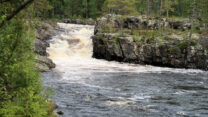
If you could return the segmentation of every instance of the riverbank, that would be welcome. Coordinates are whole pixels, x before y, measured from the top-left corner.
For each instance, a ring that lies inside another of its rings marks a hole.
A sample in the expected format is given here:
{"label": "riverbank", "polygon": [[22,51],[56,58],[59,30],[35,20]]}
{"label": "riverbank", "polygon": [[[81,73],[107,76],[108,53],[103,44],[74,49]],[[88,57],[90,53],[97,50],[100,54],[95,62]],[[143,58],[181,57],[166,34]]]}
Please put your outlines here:
{"label": "riverbank", "polygon": [[36,40],[34,40],[35,47],[34,51],[37,55],[36,59],[37,61],[37,66],[36,64],[37,69],[38,69],[42,72],[47,72],[51,70],[51,69],[56,67],[56,66],[51,59],[48,58],[48,54],[46,50],[48,46],[49,47],[50,46],[48,42],[47,42],[54,34],[55,36],[56,31],[58,28],[57,23],[55,22],[51,22],[47,21],[49,22],[41,22],[36,30]]}
{"label": "riverbank", "polygon": [[207,42],[208,35],[205,27],[201,24],[195,27],[196,32],[193,33],[191,41],[189,38],[189,32],[191,25],[187,19],[181,19],[151,18],[147,21],[146,17],[142,16],[136,17],[109,16],[100,18],[96,23],[95,30],[95,36],[93,36],[93,47],[94,57],[100,59],[105,59],[110,61],[115,60],[121,62],[125,62],[141,64],[145,64],[177,68],[186,68],[197,69],[208,70],[208,40]]}

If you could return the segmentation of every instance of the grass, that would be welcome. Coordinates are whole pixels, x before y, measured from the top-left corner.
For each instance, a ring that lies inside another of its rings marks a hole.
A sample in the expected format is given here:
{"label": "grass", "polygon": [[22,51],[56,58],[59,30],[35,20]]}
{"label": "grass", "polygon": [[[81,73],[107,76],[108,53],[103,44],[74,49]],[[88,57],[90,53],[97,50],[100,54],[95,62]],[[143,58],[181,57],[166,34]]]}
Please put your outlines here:
{"label": "grass", "polygon": [[190,41],[191,40],[188,40],[184,41],[171,48],[167,49],[171,52],[174,53],[178,53],[182,50],[186,49],[191,46],[195,46],[198,44],[196,42],[192,40]]}

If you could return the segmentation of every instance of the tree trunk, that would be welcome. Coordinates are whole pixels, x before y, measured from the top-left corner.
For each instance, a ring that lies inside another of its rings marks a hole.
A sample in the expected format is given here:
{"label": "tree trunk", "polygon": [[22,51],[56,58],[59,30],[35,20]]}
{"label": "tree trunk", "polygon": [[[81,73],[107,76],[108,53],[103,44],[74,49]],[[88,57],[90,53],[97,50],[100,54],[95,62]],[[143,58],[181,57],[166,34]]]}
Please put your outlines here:
{"label": "tree trunk", "polygon": [[163,4],[163,0],[160,0],[160,16],[162,16],[162,12]]}
{"label": "tree trunk", "polygon": [[146,5],[147,9],[147,15],[146,13],[147,17],[148,18],[149,18],[150,12],[150,2],[151,1],[147,0],[147,7]]}
{"label": "tree trunk", "polygon": [[11,1],[12,0],[3,0],[5,1],[0,1],[0,4],[4,4],[3,3]]}
{"label": "tree trunk", "polygon": [[151,1],[147,0],[147,5],[146,3],[147,10],[147,14],[146,12],[147,17],[146,26],[146,33],[148,30],[148,25],[149,21],[150,9],[150,2]]}
{"label": "tree trunk", "polygon": [[166,11],[167,18],[169,18],[169,10]]}
{"label": "tree trunk", "polygon": [[87,7],[86,18],[89,18],[89,2],[91,1],[87,0]]}
{"label": "tree trunk", "polygon": [[197,8],[196,4],[196,0],[194,0],[193,5],[192,13],[191,13],[190,17],[191,27],[189,36],[189,40],[193,39],[192,38],[192,35],[193,31],[194,21],[196,17],[196,6]]}

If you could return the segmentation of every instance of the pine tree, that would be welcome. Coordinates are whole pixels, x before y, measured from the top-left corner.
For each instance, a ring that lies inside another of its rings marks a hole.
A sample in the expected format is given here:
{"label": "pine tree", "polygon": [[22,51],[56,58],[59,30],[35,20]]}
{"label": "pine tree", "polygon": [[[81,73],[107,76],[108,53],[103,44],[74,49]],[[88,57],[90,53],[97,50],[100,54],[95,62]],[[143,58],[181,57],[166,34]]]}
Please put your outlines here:
{"label": "pine tree", "polygon": [[108,13],[113,14],[118,14],[125,15],[129,14],[128,15],[132,14],[136,14],[135,3],[135,1],[133,0],[121,0],[123,1],[119,0],[106,0],[104,4],[104,6],[103,10]]}

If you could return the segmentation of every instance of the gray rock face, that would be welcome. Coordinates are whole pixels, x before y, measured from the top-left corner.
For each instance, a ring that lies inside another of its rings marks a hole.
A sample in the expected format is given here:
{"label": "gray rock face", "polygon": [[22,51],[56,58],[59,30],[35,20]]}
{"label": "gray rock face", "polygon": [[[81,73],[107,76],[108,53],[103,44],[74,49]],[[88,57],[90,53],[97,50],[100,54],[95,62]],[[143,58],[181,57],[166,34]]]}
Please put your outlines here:
{"label": "gray rock face", "polygon": [[35,41],[34,39],[35,47],[35,53],[36,53],[42,56],[47,56],[46,49],[48,46],[49,48],[49,44],[47,42],[37,39]]}
{"label": "gray rock face", "polygon": [[[164,66],[180,68],[190,68],[208,70],[208,36],[201,36],[198,34],[192,34],[192,40],[185,39],[183,35],[187,34],[180,35],[176,33],[164,33],[163,36],[159,36],[153,37],[145,35],[138,34],[136,39],[134,34],[133,36],[132,33],[126,33],[124,34],[115,29],[131,31],[135,29],[137,30],[142,30],[146,29],[155,30],[159,28],[168,28],[176,31],[182,32],[191,28],[191,25],[188,20],[184,19],[180,19],[176,20],[164,18],[149,18],[149,20],[144,16],[140,16],[136,17],[134,16],[130,17],[126,17],[111,15],[106,16],[108,17],[102,17],[96,21],[95,30],[95,35],[93,38],[93,46],[94,44],[93,52],[93,56],[96,58],[111,60],[114,60],[122,62],[127,62],[143,64],[148,64],[160,66]],[[117,31],[108,31],[108,29],[113,29]]]}
{"label": "gray rock face", "polygon": [[[93,50],[95,50],[94,52],[94,56],[96,56],[96,58],[100,58],[100,59],[104,58],[108,60],[114,60],[121,61],[123,57],[123,55],[119,45],[116,44],[118,43],[114,41],[116,40],[111,40],[113,36],[114,35],[108,34],[102,34],[98,36],[94,36],[93,39],[93,45],[97,45],[98,46],[93,46]],[[101,38],[104,37],[106,38]]]}
{"label": "gray rock face", "polygon": [[123,56],[125,59],[125,61],[130,61],[134,60],[133,61],[137,59],[138,54],[136,50],[137,50],[137,46],[132,37],[119,37],[118,40],[118,45],[120,48],[122,52]]}
{"label": "gray rock face", "polygon": [[126,62],[144,64],[148,64],[160,66],[165,66],[179,68],[188,68],[199,69],[208,70],[208,52],[206,48],[198,44],[199,45],[193,46],[187,46],[188,41],[178,41],[171,43],[164,43],[159,45],[157,44],[140,44],[134,41],[135,40],[131,37],[119,37],[112,34],[98,34],[93,37],[93,44],[94,46],[93,50],[94,54],[93,55],[94,57],[99,59],[114,60],[122,62]]}
{"label": "gray rock face", "polygon": [[49,47],[49,43],[48,45],[47,40],[49,40],[52,35],[55,34],[56,24],[42,23],[41,23],[39,28],[36,31],[36,38],[37,36],[36,40],[34,40],[35,47],[34,52],[39,55],[37,55],[38,57],[36,59],[36,68],[42,72],[46,72],[53,68],[55,68],[55,64],[48,58],[47,57],[48,55],[46,51],[46,48]]}
{"label": "gray rock face", "polygon": [[40,25],[37,29],[36,31],[36,35],[37,39],[44,41],[48,40],[55,32],[54,33],[55,30],[54,29],[56,28],[56,24],[49,23],[51,24],[47,23],[40,23]]}
{"label": "gray rock face", "polygon": [[50,71],[51,68],[55,68],[56,66],[51,59],[50,59],[45,56],[39,56],[36,58],[37,64],[37,69],[41,71],[42,72],[46,72]]}
{"label": "gray rock face", "polygon": [[[184,31],[188,30],[191,28],[191,24],[188,19],[180,19],[175,20],[166,18],[149,18],[149,20],[147,20],[146,16],[137,16],[126,17],[122,18],[122,16],[116,16],[110,15],[106,17],[103,17],[97,20],[95,24],[95,34],[99,32],[102,33],[102,31],[101,27],[105,26],[106,24],[110,24],[112,28],[120,28],[137,29],[148,29],[152,30],[162,28],[170,28],[179,30]],[[199,29],[203,29],[205,27],[196,27]]]}

